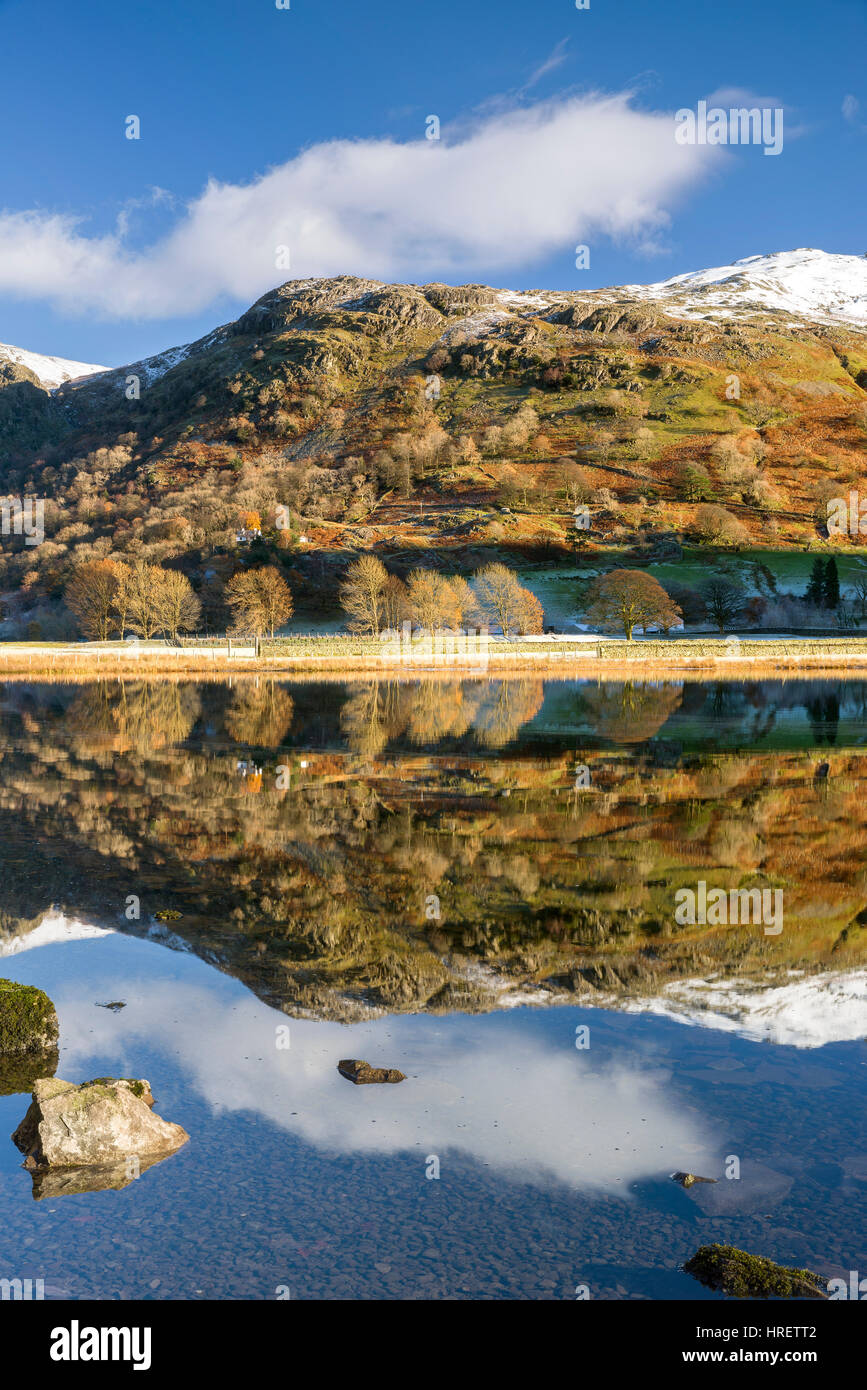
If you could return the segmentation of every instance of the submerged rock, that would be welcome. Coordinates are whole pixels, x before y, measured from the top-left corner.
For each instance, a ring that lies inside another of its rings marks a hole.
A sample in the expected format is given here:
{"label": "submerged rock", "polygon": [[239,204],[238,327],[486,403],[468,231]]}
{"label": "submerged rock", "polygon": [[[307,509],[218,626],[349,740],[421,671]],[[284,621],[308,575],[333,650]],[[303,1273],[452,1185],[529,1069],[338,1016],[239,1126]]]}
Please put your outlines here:
{"label": "submerged rock", "polygon": [[365,1061],[354,1059],[345,1059],[338,1062],[338,1070],[342,1076],[350,1080],[355,1084],[370,1084],[397,1083],[406,1079],[405,1075],[399,1070],[373,1067]]}
{"label": "submerged rock", "polygon": [[57,1046],[59,1032],[57,1015],[52,1001],[41,989],[0,978],[0,1058],[19,1057],[26,1054],[49,1052]]}
{"label": "submerged rock", "polygon": [[682,1268],[703,1284],[737,1298],[793,1298],[828,1299],[826,1283],[820,1276],[806,1269],[793,1269],[779,1265],[767,1258],[751,1255],[734,1247],[716,1244],[700,1247]]}
{"label": "submerged rock", "polygon": [[672,1174],[670,1178],[686,1189],[697,1183],[717,1183],[717,1179],[703,1177],[687,1172],[681,1172],[679,1171]]}
{"label": "submerged rock", "polygon": [[31,1106],[12,1138],[17,1147],[26,1155],[25,1166],[33,1171],[88,1166],[110,1166],[129,1158],[160,1157],[172,1152],[188,1141],[189,1135],[181,1126],[165,1121],[151,1111],[154,1102],[148,1081],[129,1079],[101,1078],[78,1085],[58,1079],[43,1078],[34,1083]]}

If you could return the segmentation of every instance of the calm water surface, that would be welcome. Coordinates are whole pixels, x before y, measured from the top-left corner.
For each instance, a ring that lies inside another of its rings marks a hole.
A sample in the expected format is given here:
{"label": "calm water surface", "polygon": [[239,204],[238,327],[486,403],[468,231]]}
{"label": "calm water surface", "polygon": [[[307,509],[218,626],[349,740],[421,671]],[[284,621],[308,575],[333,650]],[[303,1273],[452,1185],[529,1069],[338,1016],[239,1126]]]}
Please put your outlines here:
{"label": "calm water surface", "polygon": [[[699,1245],[716,1240],[834,1276],[867,1266],[865,907],[867,685],[861,682],[615,685],[531,680],[417,683],[4,686],[0,694],[3,776],[0,794],[0,974],[45,988],[62,1021],[58,1075],[76,1082],[107,1074],[148,1077],[159,1113],[188,1129],[190,1144],[122,1189],[38,1197],[11,1141],[0,1139],[0,1276],[44,1278],[53,1298],[573,1298],[580,1284],[598,1298],[716,1298],[678,1268]],[[673,924],[673,892],[700,878],[728,887],[770,883],[786,891],[785,932],[769,939],[758,926],[682,931]],[[401,1086],[353,1087],[335,1069],[344,1056],[404,1070]],[[30,1097],[0,1094],[0,1136],[15,1130]],[[719,1179],[684,1190],[669,1177],[679,1169]],[[125,916],[130,894],[139,899],[140,917]]]}

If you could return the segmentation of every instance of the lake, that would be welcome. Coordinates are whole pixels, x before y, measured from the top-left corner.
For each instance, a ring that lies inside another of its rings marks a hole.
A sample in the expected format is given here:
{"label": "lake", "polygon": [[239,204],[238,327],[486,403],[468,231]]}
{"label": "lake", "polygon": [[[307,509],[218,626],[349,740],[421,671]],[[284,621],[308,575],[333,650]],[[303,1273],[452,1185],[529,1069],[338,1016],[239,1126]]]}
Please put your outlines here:
{"label": "lake", "polygon": [[[70,1191],[67,1183],[34,1184],[10,1138],[29,1102],[17,1072],[0,1081],[0,1277],[42,1278],[52,1299],[718,1299],[679,1267],[700,1245],[718,1241],[838,1278],[867,1268],[867,1046],[867,683],[859,681],[613,682],[550,680],[274,681],[7,683],[0,690],[0,975],[41,986],[57,1005],[61,1028],[58,1076],[77,1082],[111,1074],[149,1079],[159,1114],[186,1127],[191,1142],[118,1190]],[[348,1056],[405,1072],[399,1086],[353,1086],[336,1068]],[[779,895],[780,919],[763,916],[762,895]],[[716,1179],[682,1188],[675,1171]]]}

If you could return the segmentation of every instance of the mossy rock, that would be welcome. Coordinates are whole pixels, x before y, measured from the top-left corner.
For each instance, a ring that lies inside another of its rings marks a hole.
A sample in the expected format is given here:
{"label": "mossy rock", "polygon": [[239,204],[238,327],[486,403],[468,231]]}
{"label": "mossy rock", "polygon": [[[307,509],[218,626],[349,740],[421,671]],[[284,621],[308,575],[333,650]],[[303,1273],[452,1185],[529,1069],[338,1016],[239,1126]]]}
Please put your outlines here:
{"label": "mossy rock", "polygon": [[0,978],[0,1060],[27,1054],[51,1052],[57,1046],[59,1031],[56,1010],[51,1000],[41,989]]}
{"label": "mossy rock", "polygon": [[809,1270],[784,1267],[764,1257],[754,1256],[731,1246],[714,1244],[700,1247],[684,1265],[684,1270],[705,1285],[737,1298],[827,1299],[827,1281]]}

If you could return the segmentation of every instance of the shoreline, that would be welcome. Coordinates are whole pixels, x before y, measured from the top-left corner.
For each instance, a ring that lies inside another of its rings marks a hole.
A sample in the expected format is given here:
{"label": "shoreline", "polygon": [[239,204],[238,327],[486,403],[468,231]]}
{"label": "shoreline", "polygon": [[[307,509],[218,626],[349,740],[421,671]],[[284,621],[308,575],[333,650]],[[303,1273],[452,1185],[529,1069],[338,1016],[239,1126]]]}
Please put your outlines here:
{"label": "shoreline", "polygon": [[229,653],[225,647],[158,647],[131,649],[129,644],[0,644],[0,679],[51,679],[77,682],[116,677],[153,679],[258,676],[338,680],[371,679],[398,681],[438,678],[451,681],[508,678],[689,680],[790,677],[805,678],[867,676],[867,638],[840,638],[788,640],[739,640],[734,650],[730,640],[696,640],[582,643],[583,650],[564,649],[560,643],[540,652],[538,644],[496,643],[484,653],[386,653],[372,640],[322,638],[296,643],[279,638],[275,644],[297,648],[254,656],[251,647]]}

